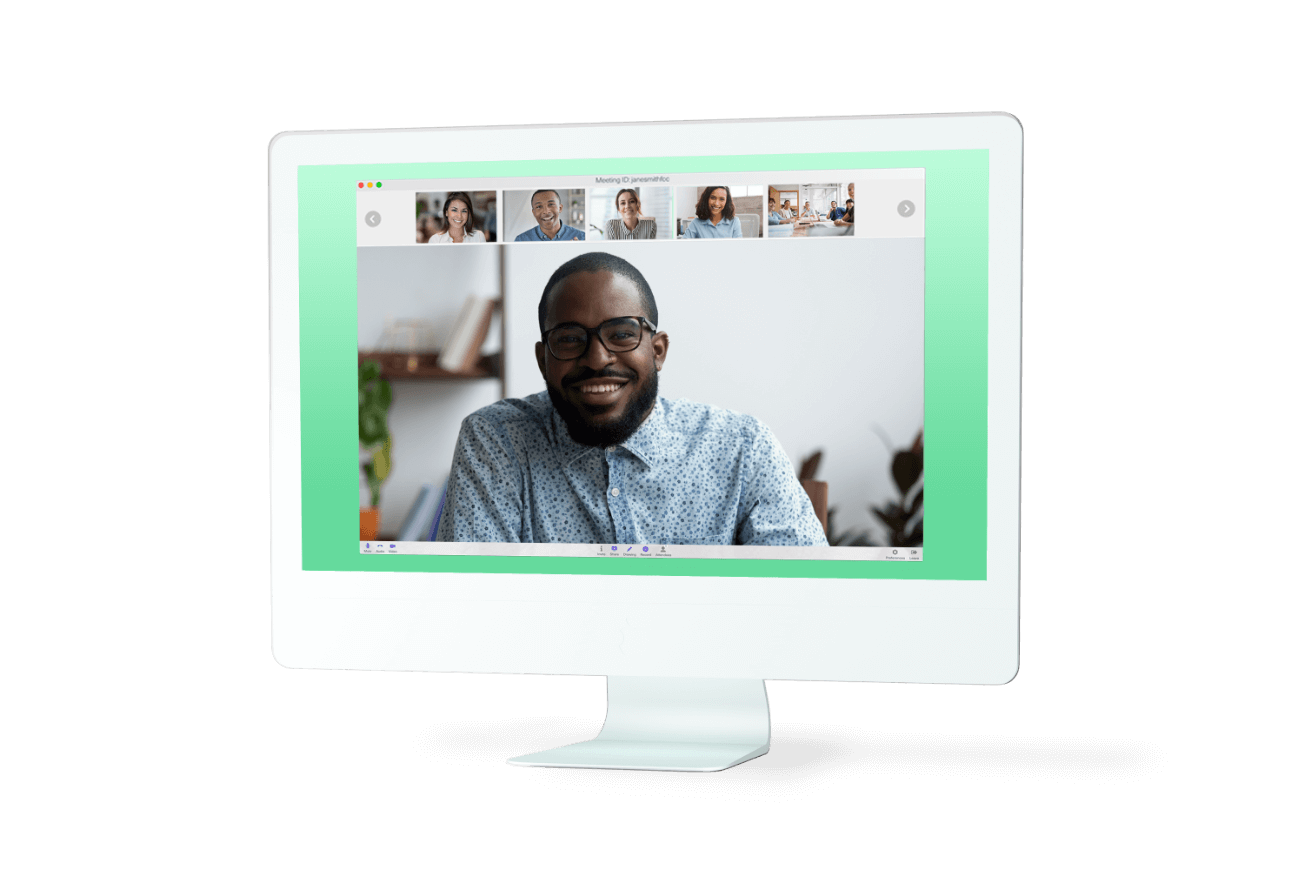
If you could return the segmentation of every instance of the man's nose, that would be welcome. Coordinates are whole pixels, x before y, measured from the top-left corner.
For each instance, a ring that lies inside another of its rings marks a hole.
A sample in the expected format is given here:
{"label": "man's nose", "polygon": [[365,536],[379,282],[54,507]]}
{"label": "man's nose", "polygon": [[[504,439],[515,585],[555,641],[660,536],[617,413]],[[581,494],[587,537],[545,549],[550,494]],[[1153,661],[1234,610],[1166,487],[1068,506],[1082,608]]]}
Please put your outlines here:
{"label": "man's nose", "polygon": [[595,371],[600,371],[615,360],[615,355],[606,348],[596,335],[592,335],[584,354],[581,359],[587,367]]}

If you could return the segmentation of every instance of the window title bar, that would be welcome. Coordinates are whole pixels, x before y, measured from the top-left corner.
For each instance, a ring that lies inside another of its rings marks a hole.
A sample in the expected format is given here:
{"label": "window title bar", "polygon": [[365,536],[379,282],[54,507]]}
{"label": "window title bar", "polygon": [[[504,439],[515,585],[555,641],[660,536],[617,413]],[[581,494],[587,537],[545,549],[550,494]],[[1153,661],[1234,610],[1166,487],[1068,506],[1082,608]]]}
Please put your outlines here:
{"label": "window title bar", "polygon": [[507,176],[491,176],[475,178],[379,179],[385,190],[412,190],[537,189],[543,187],[577,188],[651,184],[671,186],[697,186],[709,184],[802,184],[837,183],[862,180],[923,180],[924,169],[863,169],[840,169],[691,173],[663,175]]}

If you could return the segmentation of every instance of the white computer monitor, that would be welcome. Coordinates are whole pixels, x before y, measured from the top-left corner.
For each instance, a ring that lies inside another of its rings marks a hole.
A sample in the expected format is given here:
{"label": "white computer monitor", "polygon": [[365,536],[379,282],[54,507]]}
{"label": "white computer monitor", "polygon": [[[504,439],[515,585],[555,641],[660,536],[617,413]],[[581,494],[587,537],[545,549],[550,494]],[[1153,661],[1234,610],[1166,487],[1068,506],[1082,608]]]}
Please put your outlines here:
{"label": "white computer monitor", "polygon": [[511,760],[517,764],[717,771],[766,752],[770,741],[764,679],[1005,684],[1018,670],[1021,205],[1022,127],[1008,114],[978,114],[280,134],[270,145],[273,653],[286,667],[607,675],[608,719],[596,739]]}

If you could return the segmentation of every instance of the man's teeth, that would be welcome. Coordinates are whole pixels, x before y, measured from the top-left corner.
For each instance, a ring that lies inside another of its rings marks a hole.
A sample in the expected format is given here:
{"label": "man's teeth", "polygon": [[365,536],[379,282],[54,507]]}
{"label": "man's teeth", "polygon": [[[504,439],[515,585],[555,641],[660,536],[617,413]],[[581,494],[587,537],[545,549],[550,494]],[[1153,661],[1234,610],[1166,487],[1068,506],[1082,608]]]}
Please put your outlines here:
{"label": "man's teeth", "polygon": [[595,393],[612,392],[617,390],[624,384],[605,384],[601,385],[580,385],[580,391],[584,393]]}

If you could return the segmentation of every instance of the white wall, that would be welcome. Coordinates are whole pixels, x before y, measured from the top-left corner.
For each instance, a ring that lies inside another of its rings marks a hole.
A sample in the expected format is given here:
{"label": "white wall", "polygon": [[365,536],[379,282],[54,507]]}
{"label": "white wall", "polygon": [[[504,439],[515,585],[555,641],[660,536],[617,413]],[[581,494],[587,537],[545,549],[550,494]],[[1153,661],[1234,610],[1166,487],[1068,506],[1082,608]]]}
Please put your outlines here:
{"label": "white wall", "polygon": [[502,240],[511,241],[520,233],[526,231],[537,224],[532,215],[530,201],[531,191],[503,191],[503,210],[502,223],[503,231]]}
{"label": "white wall", "polygon": [[[498,244],[358,248],[358,347],[372,349],[381,335],[386,318],[425,318],[434,322],[437,335],[446,336],[466,295],[497,297],[501,292]],[[393,469],[381,492],[381,535],[395,535],[423,483],[441,484],[448,473],[460,421],[473,411],[500,399],[499,380],[477,381],[393,381],[394,400],[389,413]],[[495,326],[486,345],[486,352],[494,352],[500,344]]]}
{"label": "white wall", "polygon": [[[898,496],[889,474],[890,455],[872,428],[881,426],[896,447],[908,446],[923,424],[924,240],[892,240],[832,238],[776,243],[764,240],[681,243],[666,245],[594,244],[584,250],[605,250],[626,258],[645,274],[657,299],[662,328],[672,340],[661,382],[661,395],[703,402],[754,415],[769,425],[794,463],[817,449],[825,450],[819,478],[830,482],[830,505],[838,508],[838,529],[871,528],[884,537],[866,507]],[[546,279],[572,252],[547,246],[508,245],[504,264],[508,354],[507,395],[522,396],[545,388],[532,353],[538,339],[537,304]],[[738,324],[725,334],[723,323]]]}
{"label": "white wall", "polygon": [[691,219],[696,217],[696,208],[699,196],[697,187],[676,187],[675,192],[675,218],[680,219]]}

